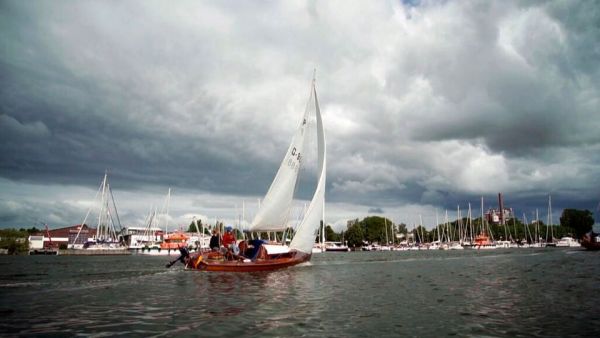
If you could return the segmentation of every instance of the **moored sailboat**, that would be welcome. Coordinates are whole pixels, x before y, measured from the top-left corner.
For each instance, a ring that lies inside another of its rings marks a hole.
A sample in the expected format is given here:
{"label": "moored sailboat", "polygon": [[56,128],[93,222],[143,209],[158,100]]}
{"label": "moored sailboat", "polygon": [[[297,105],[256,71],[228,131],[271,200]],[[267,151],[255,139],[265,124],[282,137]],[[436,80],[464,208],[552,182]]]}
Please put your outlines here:
{"label": "moored sailboat", "polygon": [[[122,229],[113,194],[108,179],[108,174],[106,171],[104,176],[94,199],[92,206],[88,209],[81,226],[69,248],[74,250],[79,249],[84,249],[89,255],[94,253],[103,254],[109,250],[114,254],[129,254],[119,235]],[[96,234],[83,245],[78,245],[78,239],[81,232],[89,217],[97,217]]]}
{"label": "moored sailboat", "polygon": [[198,253],[192,254],[186,259],[186,268],[195,270],[210,271],[247,272],[255,271],[274,270],[299,264],[310,260],[318,229],[324,222],[324,202],[326,178],[326,156],[324,130],[315,87],[315,79],[313,78],[309,99],[302,119],[276,175],[252,223],[246,230],[253,232],[285,231],[288,227],[288,219],[297,185],[300,168],[303,163],[309,135],[308,127],[314,125],[316,129],[318,166],[317,173],[317,185],[309,205],[302,219],[294,230],[294,235],[288,247],[283,240],[283,245],[268,244],[261,240],[241,241],[238,245],[225,253],[221,252]]}

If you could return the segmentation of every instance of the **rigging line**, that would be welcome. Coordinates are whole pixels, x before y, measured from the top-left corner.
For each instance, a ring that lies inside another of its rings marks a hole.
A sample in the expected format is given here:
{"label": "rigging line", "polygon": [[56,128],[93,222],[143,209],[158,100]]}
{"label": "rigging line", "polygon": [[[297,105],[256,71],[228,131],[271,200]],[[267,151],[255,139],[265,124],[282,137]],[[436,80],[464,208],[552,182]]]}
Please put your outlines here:
{"label": "rigging line", "polygon": [[108,186],[111,197],[112,202],[115,213],[118,223],[119,227],[119,231],[121,231],[123,230],[118,213],[115,202],[111,187],[110,188],[110,185]]}
{"label": "rigging line", "polygon": [[[88,209],[88,210],[84,219],[80,225],[80,228],[73,242],[72,247],[73,249],[76,242],[85,223],[91,212],[93,205]],[[95,202],[92,204],[95,204],[96,200],[97,199],[101,189],[102,189],[103,184],[101,184],[95,195],[93,201]]]}
{"label": "rigging line", "polygon": [[112,240],[116,240],[117,238],[117,236],[114,225],[114,221],[111,211],[110,213],[110,209],[107,209],[107,214],[110,222],[110,226],[109,228],[107,223],[107,226],[108,234]]}

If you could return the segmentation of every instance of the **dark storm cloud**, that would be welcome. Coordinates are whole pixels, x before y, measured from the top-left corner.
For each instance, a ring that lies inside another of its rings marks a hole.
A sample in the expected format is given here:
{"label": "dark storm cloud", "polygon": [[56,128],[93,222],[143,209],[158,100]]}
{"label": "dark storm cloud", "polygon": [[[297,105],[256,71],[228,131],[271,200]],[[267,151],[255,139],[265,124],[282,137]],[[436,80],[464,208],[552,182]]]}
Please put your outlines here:
{"label": "dark storm cloud", "polygon": [[[125,187],[134,188],[146,184],[174,185],[224,192],[239,191],[240,186],[255,194],[268,182],[268,178],[254,177],[247,167],[259,172],[269,167],[230,148],[245,135],[241,133],[215,136],[214,126],[170,106],[169,97],[154,95],[166,88],[164,75],[185,70],[167,67],[154,76],[139,70],[141,63],[151,71],[154,62],[153,49],[144,47],[144,43],[152,44],[152,40],[135,41],[140,52],[133,52],[133,47],[120,48],[122,43],[111,40],[124,22],[119,22],[119,14],[114,24],[99,22],[93,7],[77,11],[71,7],[52,4],[46,13],[35,5],[13,3],[3,15],[3,61],[0,69],[3,79],[0,95],[3,133],[0,151],[3,159],[0,174],[11,179],[71,184],[85,184],[95,180],[108,168]],[[205,117],[211,114],[227,114],[209,97],[201,92],[194,98],[193,114]],[[178,118],[188,125],[185,131],[170,128],[170,123],[177,123]],[[174,56],[160,47],[156,52],[169,57]],[[147,83],[157,75],[157,82]],[[131,40],[125,33],[124,40]],[[94,28],[94,23],[103,25]]]}
{"label": "dark storm cloud", "polygon": [[[197,206],[209,208],[206,203],[233,204],[219,199],[218,195],[256,197],[265,194],[306,102],[312,68],[317,67],[317,84],[328,140],[328,203],[335,219],[378,208],[399,214],[422,213],[435,208],[452,210],[483,195],[487,201],[500,191],[528,213],[550,194],[555,196],[556,210],[569,206],[592,208],[598,203],[600,154],[598,106],[600,101],[600,6],[591,1],[513,2],[506,1],[344,2],[221,3],[115,2],[5,1],[0,4],[0,176],[12,182],[0,197],[3,219],[19,220],[19,215],[43,213],[61,207],[80,213],[76,203],[37,205],[38,210],[24,208],[47,184],[94,187],[106,168],[110,171],[114,188],[156,194],[168,186],[208,197]],[[19,183],[39,186],[28,195],[15,196]],[[311,190],[300,185],[301,198],[309,198]]]}
{"label": "dark storm cloud", "polygon": [[[554,3],[537,6],[524,6],[513,11],[499,10],[495,4],[469,3],[462,7],[463,14],[473,10],[473,14],[445,27],[455,34],[450,39],[457,44],[448,46],[450,53],[438,54],[435,59],[413,63],[410,72],[418,75],[416,85],[422,86],[424,94],[432,98],[431,104],[417,107],[421,114],[438,118],[417,120],[410,132],[416,140],[439,141],[450,139],[481,140],[493,151],[519,157],[540,149],[561,146],[575,147],[600,141],[600,136],[593,131],[597,126],[596,105],[599,89],[597,77],[600,39],[597,34],[598,10],[595,4],[570,2],[575,11],[551,9],[555,7],[564,7]],[[581,14],[580,20],[588,22],[575,31],[568,31],[573,14]],[[592,28],[583,34],[580,28],[585,25]],[[554,16],[548,12],[560,12]],[[451,50],[457,46],[461,50]],[[587,45],[582,53],[583,44]]]}
{"label": "dark storm cloud", "polygon": [[374,208],[369,208],[368,213],[371,214],[382,214],[384,213],[383,209],[376,207]]}

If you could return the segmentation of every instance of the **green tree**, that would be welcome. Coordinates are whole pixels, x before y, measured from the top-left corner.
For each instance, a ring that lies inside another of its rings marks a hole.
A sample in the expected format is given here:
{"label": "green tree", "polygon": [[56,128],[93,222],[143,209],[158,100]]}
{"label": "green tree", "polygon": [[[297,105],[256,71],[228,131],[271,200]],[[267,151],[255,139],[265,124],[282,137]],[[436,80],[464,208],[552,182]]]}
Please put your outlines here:
{"label": "green tree", "polygon": [[358,222],[356,222],[349,226],[347,230],[344,235],[345,239],[350,247],[359,247],[363,245],[364,233],[364,226],[362,225]]}
{"label": "green tree", "polygon": [[325,228],[325,240],[328,241],[340,241],[340,235],[334,232],[334,231],[330,225],[327,225]]}
{"label": "green tree", "polygon": [[7,249],[8,254],[27,254],[29,247],[28,237],[29,235],[26,229],[0,229],[0,248]]}
{"label": "green tree", "polygon": [[31,235],[39,232],[42,230],[37,229],[35,226],[26,230],[29,235]]}
{"label": "green tree", "polygon": [[428,232],[424,226],[419,225],[419,226],[414,229],[413,231],[414,237],[417,242],[422,242],[424,243],[433,241],[433,230],[432,232]]}
{"label": "green tree", "polygon": [[[196,231],[200,232],[202,228],[202,221],[200,220],[196,220],[196,221],[192,221],[189,226],[187,232],[191,232],[195,233]],[[197,226],[196,228],[196,223],[197,221]]]}
{"label": "green tree", "polygon": [[364,218],[360,223],[364,228],[365,236],[365,240],[371,243],[375,242],[382,243],[382,244],[386,242],[386,230],[388,239],[390,242],[392,238],[391,227],[389,226],[393,226],[393,222],[389,219],[378,216],[371,216]]}
{"label": "green tree", "polygon": [[406,235],[407,233],[407,228],[405,223],[400,223],[396,225],[395,224],[396,233],[399,234],[401,233]]}
{"label": "green tree", "polygon": [[566,227],[572,228],[576,237],[576,238],[580,238],[584,236],[583,235],[591,230],[594,223],[594,220],[592,212],[588,210],[568,209],[564,209],[562,214],[560,218],[560,222],[561,226]]}

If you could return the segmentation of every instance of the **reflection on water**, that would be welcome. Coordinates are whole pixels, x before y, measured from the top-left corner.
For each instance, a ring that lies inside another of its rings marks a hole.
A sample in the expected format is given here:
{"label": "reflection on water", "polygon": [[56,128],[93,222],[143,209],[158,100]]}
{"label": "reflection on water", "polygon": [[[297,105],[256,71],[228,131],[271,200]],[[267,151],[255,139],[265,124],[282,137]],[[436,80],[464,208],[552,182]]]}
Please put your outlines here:
{"label": "reflection on water", "polygon": [[241,273],[211,273],[183,270],[180,265],[166,270],[164,258],[139,256],[123,257],[0,257],[0,331],[2,335],[20,335],[169,336],[173,335],[224,336],[248,335],[263,336],[435,336],[446,335],[469,336],[565,336],[600,335],[600,311],[594,302],[600,288],[600,254],[591,252],[555,249],[480,252],[472,250],[455,251],[325,253],[314,255],[310,264],[273,272]]}

